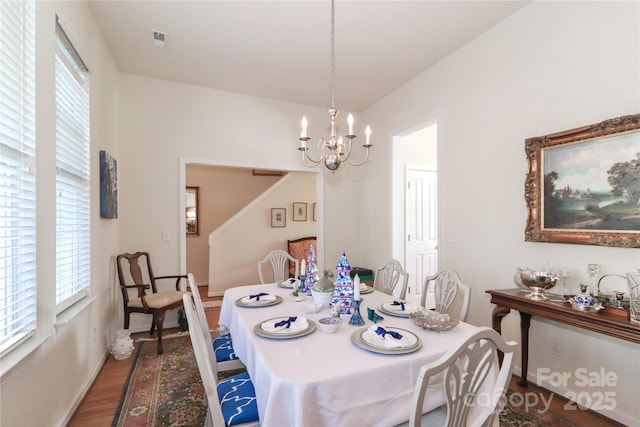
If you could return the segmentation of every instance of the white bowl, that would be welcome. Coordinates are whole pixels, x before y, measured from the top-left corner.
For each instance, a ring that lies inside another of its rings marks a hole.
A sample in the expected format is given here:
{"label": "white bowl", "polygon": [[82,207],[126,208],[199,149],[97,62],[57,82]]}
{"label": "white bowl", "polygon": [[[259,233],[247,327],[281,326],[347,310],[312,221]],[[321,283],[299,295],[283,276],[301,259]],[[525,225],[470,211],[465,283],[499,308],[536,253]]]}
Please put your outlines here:
{"label": "white bowl", "polygon": [[298,302],[302,301],[306,299],[306,294],[301,292],[296,296],[295,296],[292,294],[290,294],[290,299],[296,302]]}
{"label": "white bowl", "polygon": [[332,334],[336,332],[339,328],[342,322],[341,318],[337,317],[330,317],[326,318],[323,318],[318,321],[319,326],[321,331],[328,334]]}
{"label": "white bowl", "polygon": [[312,289],[312,294],[314,303],[317,305],[322,305],[323,308],[329,308],[332,298],[332,292],[317,292]]}

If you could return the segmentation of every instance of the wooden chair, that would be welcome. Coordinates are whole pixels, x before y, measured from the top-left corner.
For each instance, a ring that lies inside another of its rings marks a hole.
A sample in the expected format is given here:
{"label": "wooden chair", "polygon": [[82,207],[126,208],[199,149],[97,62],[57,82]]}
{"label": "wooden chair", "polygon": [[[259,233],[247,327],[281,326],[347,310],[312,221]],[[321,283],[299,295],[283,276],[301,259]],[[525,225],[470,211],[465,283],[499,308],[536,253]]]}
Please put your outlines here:
{"label": "wooden chair", "polygon": [[[292,240],[288,240],[287,243],[288,253],[293,257],[297,259],[299,264],[300,264],[302,260],[306,260],[308,257],[310,246],[313,245],[317,250],[317,241],[316,236],[309,236]],[[289,277],[293,277],[297,278],[297,274],[295,274],[295,267],[294,263],[290,260],[289,267]],[[306,272],[301,272],[299,273],[303,274]]]}
{"label": "wooden chair", "polygon": [[407,287],[408,283],[409,275],[403,268],[399,261],[393,259],[378,269],[376,271],[373,285],[374,289],[403,300],[406,298]]}
{"label": "wooden chair", "polygon": [[[417,427],[423,425],[433,425],[454,427],[474,425],[483,426],[492,426],[496,420],[512,374],[517,346],[516,342],[505,342],[497,332],[487,327],[481,327],[479,330],[437,360],[423,366],[419,373],[412,400],[409,422],[402,426]],[[422,411],[430,379],[437,375],[443,387],[447,401],[445,405],[423,415]],[[492,387],[482,388],[483,383],[492,377],[491,372],[493,367],[497,365],[498,350],[504,352],[504,358],[495,382]],[[474,419],[469,419],[470,414]]]}
{"label": "wooden chair", "polygon": [[232,425],[244,427],[253,426],[259,426],[258,411],[253,383],[246,372],[225,379],[217,383],[217,367],[213,353],[213,348],[203,334],[198,321],[194,301],[190,295],[186,294],[182,297],[189,326],[190,337],[199,371],[203,382],[208,410],[204,426],[228,426]]}
{"label": "wooden chair", "polygon": [[270,263],[271,265],[274,279],[274,283],[280,283],[288,278],[288,266],[290,261],[295,263],[294,269],[295,277],[297,277],[299,272],[299,265],[298,260],[293,257],[283,250],[273,250],[262,260],[258,262],[258,271],[261,284],[268,283],[265,280],[265,275],[263,271],[263,265]]}
{"label": "wooden chair", "polygon": [[[427,293],[429,290],[430,282],[433,282],[433,288],[435,300],[435,310],[441,313],[445,313],[464,322],[467,316],[470,302],[470,294],[471,290],[468,286],[464,285],[458,274],[454,271],[443,270],[432,276],[426,277],[422,288],[421,305],[426,308],[426,303]],[[456,306],[460,306],[458,313],[451,313]],[[462,297],[456,298],[459,292],[461,292]]]}
{"label": "wooden chair", "polygon": [[222,334],[217,337],[212,339],[202,300],[194,277],[192,273],[188,273],[188,279],[189,289],[192,295],[195,304],[196,316],[204,338],[211,343],[213,349],[213,353],[218,372],[244,368],[243,364],[237,357],[233,348],[231,337],[229,332]]}
{"label": "wooden chair", "polygon": [[[119,254],[116,259],[118,278],[123,297],[124,313],[124,329],[129,329],[130,313],[138,313],[151,314],[153,318],[150,330],[152,336],[157,327],[158,341],[158,355],[163,353],[162,337],[163,331],[163,324],[166,311],[182,307],[182,296],[185,291],[185,285],[181,279],[187,279],[187,275],[154,276],[151,264],[149,253],[145,252]],[[162,279],[175,279],[175,291],[158,291],[155,281]],[[136,297],[130,297],[129,289],[137,289]],[[151,293],[146,292],[150,289]]]}

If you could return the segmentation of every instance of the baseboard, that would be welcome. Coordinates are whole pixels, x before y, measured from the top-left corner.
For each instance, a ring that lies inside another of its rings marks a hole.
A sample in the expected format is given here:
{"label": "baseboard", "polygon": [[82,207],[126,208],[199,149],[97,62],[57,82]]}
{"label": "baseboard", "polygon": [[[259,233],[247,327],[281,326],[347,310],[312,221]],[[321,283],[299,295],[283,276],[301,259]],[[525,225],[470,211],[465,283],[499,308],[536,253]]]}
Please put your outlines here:
{"label": "baseboard", "polygon": [[[640,420],[621,412],[614,410],[594,409],[588,408],[593,412],[597,413],[605,417],[630,427],[640,427]],[[538,377],[533,373],[529,373],[527,377],[528,382],[533,384],[550,392],[554,393],[563,398],[571,401],[573,400],[566,397],[568,395],[575,395],[576,392],[567,388],[553,385],[546,381],[539,381]],[[521,377],[522,373],[521,367],[514,367],[514,375]]]}
{"label": "baseboard", "polygon": [[70,409],[67,413],[62,421],[59,425],[59,427],[64,427],[68,425],[72,419],[75,413],[81,404],[100,372],[102,368],[110,354],[109,352],[109,348],[107,348],[105,353],[100,362],[93,371],[91,375],[83,385],[78,394],[74,400],[72,405]]}

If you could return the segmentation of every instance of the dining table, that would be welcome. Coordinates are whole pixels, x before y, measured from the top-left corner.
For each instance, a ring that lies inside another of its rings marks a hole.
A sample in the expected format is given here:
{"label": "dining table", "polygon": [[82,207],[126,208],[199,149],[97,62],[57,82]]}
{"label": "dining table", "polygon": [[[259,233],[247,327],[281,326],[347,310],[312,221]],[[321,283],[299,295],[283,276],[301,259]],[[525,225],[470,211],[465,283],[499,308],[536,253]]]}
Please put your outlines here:
{"label": "dining table", "polygon": [[[312,297],[292,298],[292,290],[275,283],[234,287],[225,291],[219,321],[220,327],[228,329],[231,335],[235,353],[244,364],[255,387],[260,422],[262,427],[381,426],[393,426],[408,420],[417,377],[422,366],[436,360],[449,350],[455,347],[477,330],[476,326],[463,322],[446,331],[441,332],[420,328],[406,314],[382,309],[394,300],[392,296],[370,289],[361,296],[360,312],[365,324],[360,326],[349,325],[350,315],[342,314],[340,328],[330,335],[321,331],[318,323],[321,318],[332,317],[331,308],[325,308],[310,314],[304,309],[313,306]],[[375,328],[381,326],[387,330],[393,329],[409,337],[417,337],[418,342],[406,351],[385,350],[363,344],[362,332],[374,324],[368,317],[368,307],[384,319],[376,321]],[[292,338],[266,334],[260,326],[269,321],[292,318],[304,318],[309,326],[306,330],[292,334]],[[423,413],[445,404],[444,386],[429,386],[423,408]],[[251,304],[249,297],[263,293],[262,303]],[[484,409],[474,408],[472,412]]]}

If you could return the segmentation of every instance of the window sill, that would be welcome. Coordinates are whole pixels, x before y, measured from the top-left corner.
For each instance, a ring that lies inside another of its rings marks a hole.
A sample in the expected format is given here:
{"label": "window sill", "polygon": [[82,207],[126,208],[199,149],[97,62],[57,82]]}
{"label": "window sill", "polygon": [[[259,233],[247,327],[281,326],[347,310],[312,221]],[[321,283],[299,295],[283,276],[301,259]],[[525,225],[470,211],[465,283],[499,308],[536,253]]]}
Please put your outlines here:
{"label": "window sill", "polygon": [[83,311],[88,307],[96,300],[98,299],[98,296],[89,296],[84,298],[65,310],[58,314],[54,326],[57,335],[67,326],[67,324],[70,322]]}

